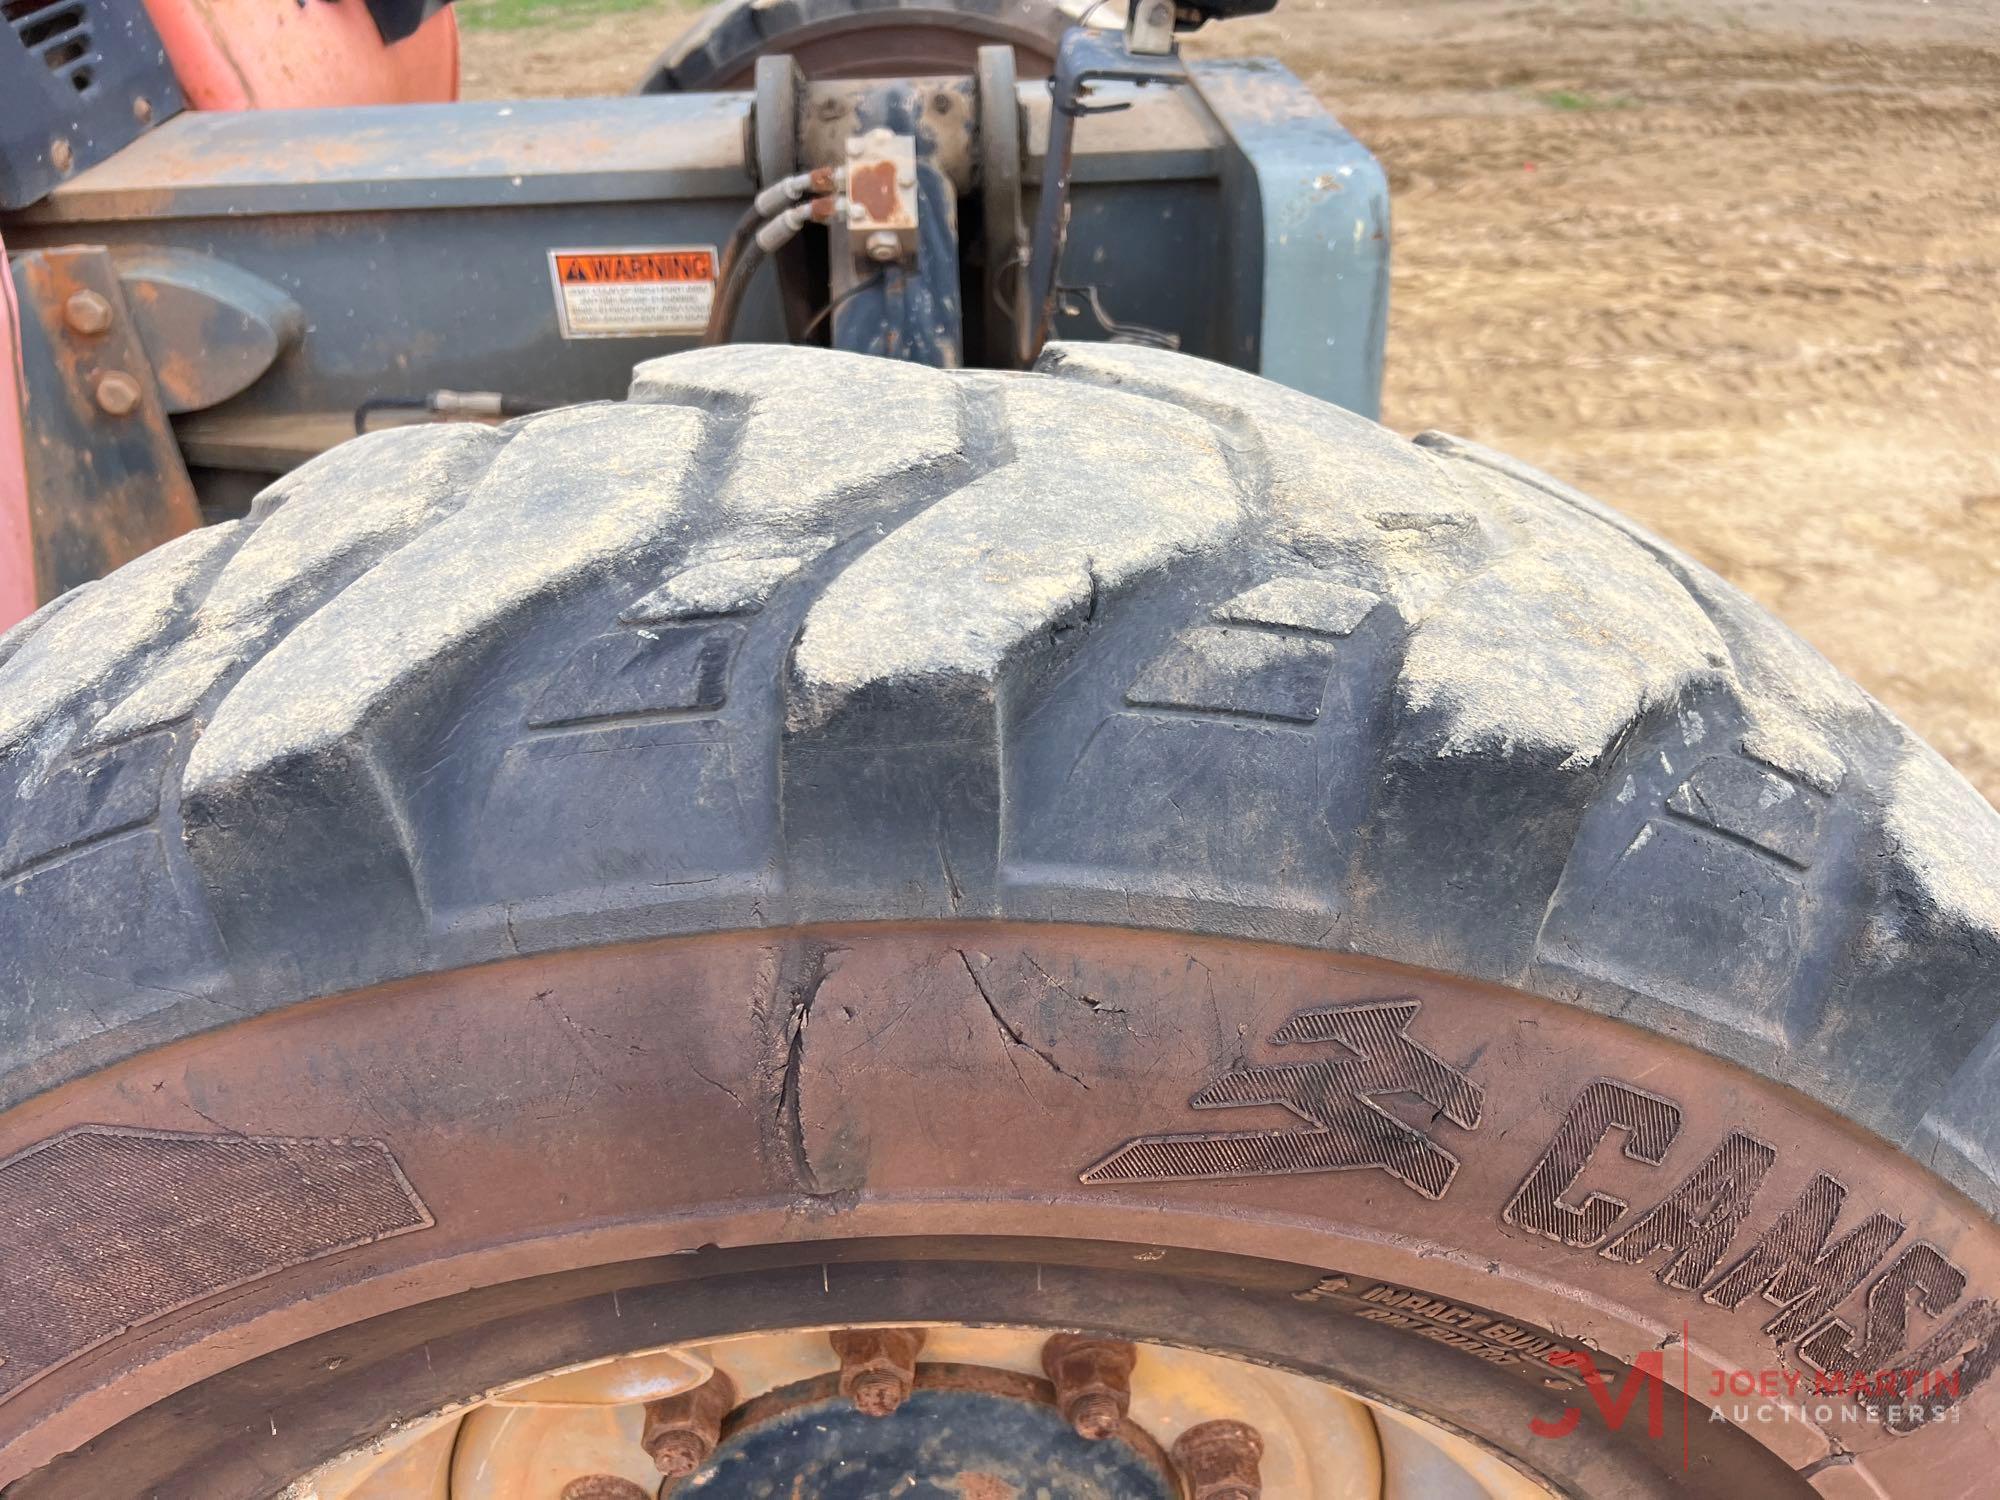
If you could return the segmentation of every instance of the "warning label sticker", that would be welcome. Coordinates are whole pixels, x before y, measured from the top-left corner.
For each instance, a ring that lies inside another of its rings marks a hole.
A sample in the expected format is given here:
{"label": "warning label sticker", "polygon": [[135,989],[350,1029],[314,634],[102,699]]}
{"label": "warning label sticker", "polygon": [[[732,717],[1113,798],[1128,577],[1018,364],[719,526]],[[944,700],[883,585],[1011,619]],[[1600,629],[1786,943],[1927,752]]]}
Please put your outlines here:
{"label": "warning label sticker", "polygon": [[715,289],[717,256],[714,247],[632,247],[551,250],[549,258],[562,336],[567,339],[699,333],[706,325]]}

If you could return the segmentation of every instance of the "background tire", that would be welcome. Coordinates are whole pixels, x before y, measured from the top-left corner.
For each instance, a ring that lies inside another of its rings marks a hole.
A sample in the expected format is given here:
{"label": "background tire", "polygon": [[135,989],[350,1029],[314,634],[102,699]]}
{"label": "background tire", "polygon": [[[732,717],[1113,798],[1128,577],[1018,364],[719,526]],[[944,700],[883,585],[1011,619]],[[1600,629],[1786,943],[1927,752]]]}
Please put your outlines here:
{"label": "background tire", "polygon": [[[670,1250],[906,1237],[1071,1239],[1314,1269],[1284,1295],[1362,1315],[1371,1286],[1453,1298],[1629,1361],[1667,1341],[1712,1373],[1843,1357],[1958,1370],[1950,1423],[1871,1416],[1755,1432],[1789,1467],[1859,1466],[1894,1493],[1959,1494],[1991,1433],[2000,1255],[1993,1226],[2000,821],[1939,759],[1793,637],[1700,567],[1545,475],[1436,433],[1415,441],[1238,372],[1153,350],[1055,345],[1032,376],[945,372],[812,350],[731,346],[642,365],[629,399],[487,427],[393,429],[339,447],[274,484],[247,519],[176,541],[0,637],[0,1177],[20,1212],[0,1240],[12,1305],[0,1320],[0,1480],[126,1423],[19,1494],[104,1493],[106,1454],[145,1452],[159,1493],[256,1493],[194,1472],[214,1443],[163,1444],[142,1408],[231,1412],[225,1382],[348,1326]],[[1276,1063],[1324,1063],[1278,1111]]]}
{"label": "background tire", "polygon": [[749,88],[757,57],[776,52],[793,56],[808,79],[918,77],[973,73],[979,46],[1010,43],[1015,49],[1017,75],[1023,78],[1043,78],[1051,72],[1059,38],[1082,11],[1053,0],[981,0],[981,4],[936,0],[786,0],[773,4],[728,0],[708,11],[655,60],[638,89],[642,93],[696,92]]}

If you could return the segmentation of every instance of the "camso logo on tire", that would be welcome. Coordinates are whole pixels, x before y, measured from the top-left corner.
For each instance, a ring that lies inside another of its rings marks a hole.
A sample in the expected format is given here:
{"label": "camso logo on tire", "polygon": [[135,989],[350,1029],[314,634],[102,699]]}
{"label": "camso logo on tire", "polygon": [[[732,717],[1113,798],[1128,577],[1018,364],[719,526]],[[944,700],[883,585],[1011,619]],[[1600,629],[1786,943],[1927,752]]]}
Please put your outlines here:
{"label": "camso logo on tire", "polygon": [[[1772,1310],[1760,1330],[1811,1370],[1818,1385],[1859,1403],[1862,1416],[1902,1435],[1945,1417],[2000,1364],[2000,1309],[1988,1298],[1965,1299],[1966,1273],[1921,1239],[1898,1248],[1908,1225],[1888,1213],[1846,1211],[1847,1184],[1823,1170],[1733,1257],[1779,1149],[1743,1131],[1730,1130],[1676,1186],[1644,1210],[1585,1181],[1590,1165],[1615,1131],[1627,1159],[1657,1168],[1682,1132],[1681,1105],[1622,1079],[1597,1078],[1580,1089],[1498,1215],[1505,1225],[1634,1268],[1655,1262],[1658,1283],[1713,1307],[1734,1311],[1759,1298]],[[1165,1183],[1369,1169],[1382,1171],[1425,1199],[1441,1200],[1457,1175],[1461,1158],[1435,1136],[1391,1116],[1378,1101],[1400,1094],[1420,1099],[1433,1111],[1430,1123],[1477,1131],[1485,1098],[1481,1086],[1409,1034],[1422,1002],[1399,998],[1298,1011],[1270,1036],[1271,1045],[1331,1048],[1306,1060],[1232,1067],[1189,1099],[1199,1111],[1279,1105],[1307,1123],[1302,1130],[1152,1134],[1129,1141],[1081,1172],[1089,1184]],[[1608,1421],[1622,1422],[1644,1391],[1630,1382],[1650,1377],[1643,1353],[1617,1392],[1607,1390],[1585,1350],[1543,1356],[1580,1374]],[[1912,1310],[1938,1321],[1926,1338],[1910,1342]],[[1907,1401],[1915,1377],[1925,1400]]]}

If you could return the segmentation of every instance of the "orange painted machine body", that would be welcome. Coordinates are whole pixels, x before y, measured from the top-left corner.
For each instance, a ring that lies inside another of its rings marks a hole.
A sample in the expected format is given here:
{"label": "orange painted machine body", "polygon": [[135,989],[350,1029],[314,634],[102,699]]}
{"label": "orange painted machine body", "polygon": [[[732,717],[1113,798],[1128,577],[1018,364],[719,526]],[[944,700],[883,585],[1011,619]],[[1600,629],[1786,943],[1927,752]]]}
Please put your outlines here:
{"label": "orange painted machine body", "polygon": [[361,0],[309,0],[303,7],[290,0],[145,0],[145,7],[158,32],[190,106],[206,111],[449,101],[457,96],[459,76],[457,23],[449,7],[428,18],[414,34],[392,45],[385,44]]}
{"label": "orange painted machine body", "polygon": [[[304,6],[289,0],[144,0],[190,107],[203,110],[244,110],[449,101],[458,95],[458,28],[449,8],[427,18],[415,33],[392,45],[384,43],[368,10],[359,0],[309,0]],[[24,451],[24,384],[19,349],[18,312],[11,275],[0,274],[0,631],[30,614],[39,602]]]}

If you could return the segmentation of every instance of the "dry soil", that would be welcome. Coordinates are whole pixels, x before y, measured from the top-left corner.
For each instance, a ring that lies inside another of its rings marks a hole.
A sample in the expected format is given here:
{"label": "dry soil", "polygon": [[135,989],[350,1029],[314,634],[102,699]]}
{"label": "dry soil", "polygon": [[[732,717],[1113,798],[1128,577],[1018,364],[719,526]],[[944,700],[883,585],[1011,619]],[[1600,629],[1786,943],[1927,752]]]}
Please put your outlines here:
{"label": "dry soil", "polygon": [[[1209,29],[1195,51],[1278,55],[1384,160],[1393,185],[1396,243],[1386,420],[1405,431],[1436,425],[1511,451],[1627,510],[1761,599],[1957,763],[1991,800],[2000,801],[2000,8],[1980,0],[1520,3],[1497,0],[1412,0],[1404,5],[1287,0],[1274,16]],[[466,37],[465,89],[484,97],[624,91],[690,12],[669,6],[580,25]]]}

